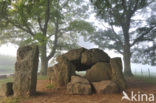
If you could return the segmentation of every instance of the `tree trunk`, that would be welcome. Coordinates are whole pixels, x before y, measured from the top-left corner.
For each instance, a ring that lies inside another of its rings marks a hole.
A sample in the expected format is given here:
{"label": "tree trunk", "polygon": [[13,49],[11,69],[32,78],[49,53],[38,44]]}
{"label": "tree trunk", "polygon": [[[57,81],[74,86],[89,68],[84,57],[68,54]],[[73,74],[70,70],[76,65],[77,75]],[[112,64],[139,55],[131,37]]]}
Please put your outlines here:
{"label": "tree trunk", "polygon": [[133,76],[132,72],[131,71],[131,64],[130,63],[131,59],[130,46],[129,44],[125,44],[124,47],[124,52],[123,56],[124,60],[124,72],[125,76]]}
{"label": "tree trunk", "polygon": [[124,45],[123,50],[124,54],[123,52],[124,64],[124,72],[125,76],[133,76],[132,72],[131,71],[131,64],[130,66],[131,58],[130,44],[129,33],[130,22],[130,18],[128,19],[127,17],[126,22],[127,23],[124,23],[122,27],[124,35]]}
{"label": "tree trunk", "polygon": [[41,49],[41,69],[40,74],[43,75],[47,75],[48,62],[46,52],[47,54],[47,51],[46,44],[42,44]]}

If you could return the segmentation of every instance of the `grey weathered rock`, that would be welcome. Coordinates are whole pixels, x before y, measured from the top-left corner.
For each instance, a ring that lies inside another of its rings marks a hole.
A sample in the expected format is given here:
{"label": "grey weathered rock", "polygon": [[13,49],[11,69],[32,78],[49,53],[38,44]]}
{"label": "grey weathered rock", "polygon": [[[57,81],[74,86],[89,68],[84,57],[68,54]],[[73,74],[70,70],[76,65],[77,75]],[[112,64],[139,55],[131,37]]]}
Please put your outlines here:
{"label": "grey weathered rock", "polygon": [[[68,52],[58,57],[57,58],[58,64],[57,64],[52,67],[48,68],[48,78],[50,83],[56,85],[56,87],[67,86],[67,90],[69,94],[89,94],[93,91],[89,82],[98,82],[100,83],[94,83],[95,85],[97,84],[100,86],[97,86],[99,94],[102,90],[102,93],[112,93],[117,92],[126,88],[126,83],[122,73],[122,66],[121,59],[119,58],[114,58],[110,60],[110,57],[103,51],[99,49],[92,49],[88,50],[84,48],[79,48],[81,49],[75,49]],[[75,70],[79,71],[83,71],[87,70],[87,72],[85,76],[85,78],[77,76],[72,76],[73,75],[75,75]],[[103,84],[105,82],[105,87],[104,87],[100,84]],[[72,77],[72,79],[71,79],[71,75]],[[100,82],[102,81],[104,81],[104,82]],[[101,88],[103,89],[98,89]]]}
{"label": "grey weathered rock", "polygon": [[35,94],[36,92],[37,75],[38,67],[38,62],[39,58],[38,60],[39,53],[38,46],[34,45],[29,45],[31,46],[24,46],[19,48],[17,52],[17,60],[15,64],[15,70],[14,83],[13,87],[14,95],[17,96],[30,96]]}
{"label": "grey weathered rock", "polygon": [[125,79],[122,72],[122,63],[121,58],[117,57],[118,58],[112,58],[110,61],[111,66],[112,70],[112,80],[117,83],[121,90],[123,90],[127,88],[126,80]]}
{"label": "grey weathered rock", "polygon": [[72,76],[71,81],[71,82],[67,84],[67,93],[70,94],[80,95],[85,94],[91,94],[92,92],[92,88],[88,80],[79,76]]}
{"label": "grey weathered rock", "polygon": [[69,81],[71,80],[71,76],[74,75],[75,75],[75,69],[74,65],[72,65],[68,60],[64,60],[59,63],[48,69],[50,70],[47,70],[51,72],[48,73],[48,77],[50,80],[50,82],[55,84],[57,88],[58,87],[66,86]]}
{"label": "grey weathered rock", "polygon": [[81,60],[81,56],[82,52],[83,52],[87,49],[83,48],[79,48],[81,49],[75,49],[71,50],[68,52],[62,55],[57,57],[57,61],[60,62],[61,62],[63,58],[62,57],[66,58],[68,61],[72,62],[76,61],[74,62],[79,61]]}
{"label": "grey weathered rock", "polygon": [[98,62],[104,62],[109,63],[110,61],[110,57],[107,55],[109,54],[107,54],[103,51],[99,49],[89,49],[91,50],[87,50],[82,53],[81,62],[83,64],[91,67],[93,65]]}
{"label": "grey weathered rock", "polygon": [[81,71],[85,70],[89,68],[88,66],[84,65],[81,64],[81,56],[84,51],[86,51],[86,49],[84,48],[78,48],[80,49],[75,49],[71,50],[68,52],[62,55],[58,56],[56,60],[59,62],[64,61],[62,60],[66,59],[74,65],[77,71]]}
{"label": "grey weathered rock", "polygon": [[95,82],[92,83],[94,88],[96,92],[96,93],[100,94],[104,94],[115,93],[119,92],[119,89],[116,83],[112,81],[108,80],[105,81]]}
{"label": "grey weathered rock", "polygon": [[8,82],[3,84],[2,84],[0,88],[0,96],[8,96],[6,97],[13,95],[13,83],[12,82]]}
{"label": "grey weathered rock", "polygon": [[110,80],[111,78],[111,67],[109,63],[99,62],[97,63],[90,68],[92,69],[87,70],[86,74],[86,78],[91,82],[98,82],[104,80]]}

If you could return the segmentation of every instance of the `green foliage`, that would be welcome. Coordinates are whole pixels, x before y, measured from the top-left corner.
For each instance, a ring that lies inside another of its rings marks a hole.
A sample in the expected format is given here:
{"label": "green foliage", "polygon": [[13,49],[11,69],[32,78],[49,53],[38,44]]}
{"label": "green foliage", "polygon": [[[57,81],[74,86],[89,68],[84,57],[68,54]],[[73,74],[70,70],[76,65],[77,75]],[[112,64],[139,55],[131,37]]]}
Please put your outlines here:
{"label": "green foliage", "polygon": [[[13,82],[13,77],[11,77],[4,79],[0,79],[0,87],[3,83],[12,82]],[[38,75],[37,78],[37,80],[46,80],[47,78],[47,76]]]}
{"label": "green foliage", "polygon": [[[5,4],[5,6],[3,1],[0,2],[0,5],[4,5],[4,10],[2,8],[0,11],[2,13],[4,13],[3,16],[0,16],[0,20],[2,20],[3,25],[2,25],[4,28],[0,28],[0,34],[1,44],[9,42],[14,43],[20,45],[36,44],[39,45],[40,49],[41,59],[44,60],[48,60],[45,62],[47,62],[53,57],[55,53],[60,51],[69,49],[79,47],[77,44],[78,39],[77,39],[80,34],[85,35],[89,34],[93,31],[91,25],[84,20],[86,15],[85,10],[87,8],[87,4],[82,2],[84,1],[82,0],[14,0],[16,1],[10,0],[11,1]],[[77,20],[73,25],[72,21],[76,21]],[[8,24],[5,27],[4,26],[4,24]],[[80,19],[81,17],[81,21],[77,21]],[[72,26],[71,28],[71,24],[72,22]]]}
{"label": "green foliage", "polygon": [[35,37],[34,35],[34,40],[38,40],[38,41],[40,45],[42,44],[46,44],[48,39],[46,36],[42,35],[42,33],[36,33]]}
{"label": "green foliage", "polygon": [[46,88],[51,89],[55,89],[57,87],[53,86],[55,85],[49,84],[46,86]]}
{"label": "green foliage", "polygon": [[146,22],[147,22],[147,25],[143,27],[137,29],[138,34],[139,34],[137,38],[139,38],[136,40],[144,43],[142,45],[138,44],[135,48],[134,46],[133,52],[135,50],[134,54],[133,55],[132,61],[136,63],[140,63],[152,65],[152,66],[156,65],[156,56],[155,58],[156,52],[156,34],[155,36],[156,30],[156,19],[155,15],[152,15],[152,16],[148,18]]}
{"label": "green foliage", "polygon": [[86,32],[87,31],[89,33],[93,33],[94,31],[94,27],[89,23],[85,21],[81,20],[77,20],[70,22],[69,28],[67,29],[74,31],[82,32],[85,31]]}
{"label": "green foliage", "polygon": [[47,78],[47,76],[39,75],[37,77],[38,80],[46,80]]}
{"label": "green foliage", "polygon": [[123,46],[122,42],[123,40],[122,33],[118,35],[117,35],[110,29],[106,30],[103,31],[102,29],[100,32],[100,30],[93,35],[89,38],[91,42],[92,41],[93,42],[101,48],[107,49],[106,48],[113,50],[118,53],[122,53],[121,54],[123,53],[123,49],[122,44]]}
{"label": "green foliage", "polygon": [[19,103],[21,99],[22,98],[14,97],[4,97],[4,99],[3,97],[1,101],[0,99],[0,103]]}
{"label": "green foliage", "polygon": [[107,22],[112,25],[121,26],[122,23],[126,23],[128,19],[129,18],[130,18],[134,15],[134,11],[135,13],[137,9],[138,10],[146,6],[147,6],[150,1],[151,0],[91,0],[92,4],[93,4],[98,16],[103,19]]}
{"label": "green foliage", "polygon": [[[86,10],[82,9],[87,7],[86,4],[80,3],[84,1],[82,0],[77,1],[75,0],[60,0],[62,1],[56,0],[49,0],[49,2],[44,0],[38,0],[40,1],[32,0],[33,1],[27,0],[15,0],[17,1],[12,1],[8,2],[5,6],[5,9],[6,13],[4,17],[3,15],[0,20],[4,19],[3,23],[7,23],[10,25],[0,30],[1,34],[0,39],[2,39],[2,43],[11,42],[20,45],[25,45],[33,43],[42,44],[49,43],[47,42],[54,43],[54,39],[50,38],[53,37],[56,33],[56,29],[60,30],[57,30],[57,35],[62,35],[58,37],[61,39],[66,39],[66,35],[65,37],[64,34],[75,35],[80,34],[77,32],[81,32],[83,34],[91,33],[93,31],[91,25],[83,20],[75,22],[79,24],[77,25],[72,25],[72,29],[70,25],[70,24],[78,18],[84,19],[85,11]],[[48,24],[47,25],[47,29],[43,27],[45,27],[46,18],[49,16]],[[66,45],[62,45],[62,47],[64,46],[68,46],[69,42],[67,40],[62,44],[68,44]],[[50,12],[48,15],[46,11],[49,4],[50,7],[49,12]],[[76,47],[77,43],[71,43],[70,42],[71,46]],[[74,38],[77,39],[77,36],[72,36],[72,37],[67,39],[72,39]],[[52,47],[55,45],[51,44],[49,49],[54,49],[50,47]],[[59,27],[57,28],[56,27],[56,22]],[[47,34],[43,34],[45,33],[45,30]],[[4,11],[4,10],[1,10],[1,12]],[[84,27],[82,29],[81,25],[82,26]],[[77,16],[80,15],[82,16]],[[7,31],[9,32],[4,32]],[[61,44],[63,43],[58,43]]]}

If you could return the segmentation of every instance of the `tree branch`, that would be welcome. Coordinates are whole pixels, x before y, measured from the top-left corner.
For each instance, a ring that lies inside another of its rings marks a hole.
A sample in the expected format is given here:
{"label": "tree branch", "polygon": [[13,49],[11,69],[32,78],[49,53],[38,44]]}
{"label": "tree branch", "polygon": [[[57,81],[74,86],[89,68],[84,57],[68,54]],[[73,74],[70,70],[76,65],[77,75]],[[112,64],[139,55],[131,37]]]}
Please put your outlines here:
{"label": "tree branch", "polygon": [[43,32],[44,31],[42,27],[41,22],[40,16],[38,16],[38,24],[40,28],[41,31]]}
{"label": "tree branch", "polygon": [[122,5],[124,9],[125,13],[126,11],[127,13],[126,4],[125,0],[122,0]]}
{"label": "tree branch", "polygon": [[56,27],[55,32],[55,36],[53,48],[51,52],[47,58],[47,60],[49,60],[53,57],[55,53],[57,48],[58,38],[59,24],[58,25],[59,21],[58,18],[56,24],[55,22]]}
{"label": "tree branch", "polygon": [[[34,36],[33,32],[31,30],[28,26],[24,25],[27,27],[25,28],[21,25],[17,23],[19,22],[16,22],[16,23],[12,21],[7,18],[6,18],[8,22],[15,26],[16,27],[32,35],[33,36]],[[27,29],[26,30],[26,28],[27,28]]]}
{"label": "tree branch", "polygon": [[135,4],[133,8],[133,10],[131,6],[129,10],[130,11],[129,15],[130,13],[130,17],[134,14],[138,7],[138,4],[139,0],[136,0]]}
{"label": "tree branch", "polygon": [[47,0],[47,7],[46,12],[45,16],[46,14],[45,18],[45,22],[43,30],[43,35],[46,35],[47,31],[48,24],[50,17],[50,0]]}
{"label": "tree branch", "polygon": [[63,8],[68,4],[69,0],[66,0],[63,4],[61,10]]}
{"label": "tree branch", "polygon": [[111,28],[114,34],[114,35],[119,42],[122,47],[123,45],[123,44],[121,40],[115,31],[113,26],[111,24]]}
{"label": "tree branch", "polygon": [[[123,44],[121,40],[115,31],[113,25],[111,23],[110,25],[114,35],[116,38],[115,37],[116,41],[119,41],[120,45],[123,46]],[[109,15],[109,19],[112,23],[112,20]]]}
{"label": "tree branch", "polygon": [[144,40],[144,36],[148,34],[149,32],[150,34],[150,31],[155,27],[151,27],[151,28],[148,29],[150,30],[145,30],[147,31],[143,33],[133,41],[134,42],[130,45],[131,47],[137,43],[143,41]]}

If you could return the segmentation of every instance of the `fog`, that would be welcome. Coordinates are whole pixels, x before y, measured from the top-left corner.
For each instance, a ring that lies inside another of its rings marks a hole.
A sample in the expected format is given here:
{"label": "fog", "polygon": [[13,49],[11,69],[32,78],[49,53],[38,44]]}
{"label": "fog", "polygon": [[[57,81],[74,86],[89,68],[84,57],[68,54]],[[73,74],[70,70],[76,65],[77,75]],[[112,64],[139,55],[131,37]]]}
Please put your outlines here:
{"label": "fog", "polygon": [[[16,54],[18,47],[19,46],[14,45],[9,43],[9,44],[4,45],[0,46],[0,75],[13,73],[14,71],[14,66],[16,59]],[[149,71],[151,76],[156,76],[156,66],[151,66],[146,64],[146,65],[141,64],[131,63],[131,67],[133,74],[147,76],[149,75]],[[94,44],[83,40],[83,37],[80,37],[79,40],[79,45],[82,47],[84,47],[88,49],[94,48],[98,48],[99,47]],[[119,57],[123,58],[121,54],[118,54],[113,51],[111,51],[107,49],[105,50],[104,50],[111,58],[115,57]]]}

